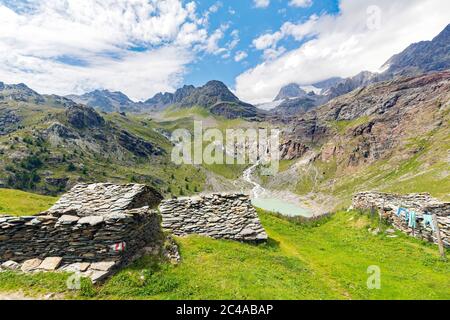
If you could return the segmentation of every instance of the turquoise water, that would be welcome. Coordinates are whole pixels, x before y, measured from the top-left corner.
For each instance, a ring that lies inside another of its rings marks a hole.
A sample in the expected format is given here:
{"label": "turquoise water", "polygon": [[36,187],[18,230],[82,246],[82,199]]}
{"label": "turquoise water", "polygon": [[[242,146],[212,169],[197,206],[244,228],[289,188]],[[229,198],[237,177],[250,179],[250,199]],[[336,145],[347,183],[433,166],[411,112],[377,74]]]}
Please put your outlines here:
{"label": "turquoise water", "polygon": [[280,213],[280,214],[293,217],[294,216],[298,216],[309,217],[313,216],[313,212],[305,208],[302,208],[292,204],[288,203],[285,201],[273,198],[268,198],[266,199],[262,198],[252,199],[252,203],[255,207],[263,209],[268,211]]}

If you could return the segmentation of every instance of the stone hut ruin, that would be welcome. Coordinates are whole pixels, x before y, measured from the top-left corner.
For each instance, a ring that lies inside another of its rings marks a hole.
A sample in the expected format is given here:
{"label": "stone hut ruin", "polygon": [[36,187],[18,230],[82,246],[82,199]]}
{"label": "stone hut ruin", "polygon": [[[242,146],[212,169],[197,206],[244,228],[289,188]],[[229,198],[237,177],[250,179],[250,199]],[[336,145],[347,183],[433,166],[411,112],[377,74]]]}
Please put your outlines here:
{"label": "stone hut ruin", "polygon": [[[74,268],[80,264],[96,266],[101,265],[104,270],[86,270],[88,276],[93,275],[95,279],[107,274],[110,270],[127,263],[144,248],[150,246],[161,248],[164,240],[160,225],[160,215],[155,209],[163,197],[155,190],[147,186],[134,184],[126,185],[102,184],[79,184],[66,194],[49,210],[35,216],[15,217],[8,216],[0,217],[0,261],[12,261],[26,265],[34,264],[34,270],[44,270],[62,268]],[[48,264],[49,257],[53,262],[50,267],[40,266]]]}
{"label": "stone hut ruin", "polygon": [[[436,234],[428,224],[425,228],[423,224],[423,217],[424,213],[436,215],[441,234],[441,236],[444,246],[450,247],[450,203],[440,201],[432,197],[428,193],[402,195],[377,192],[362,192],[354,195],[352,207],[356,209],[368,210],[373,209],[377,210],[380,216],[384,218],[396,228],[406,234],[431,242],[437,243]],[[399,207],[416,213],[416,227],[413,229],[405,218],[405,213],[397,214]]]}

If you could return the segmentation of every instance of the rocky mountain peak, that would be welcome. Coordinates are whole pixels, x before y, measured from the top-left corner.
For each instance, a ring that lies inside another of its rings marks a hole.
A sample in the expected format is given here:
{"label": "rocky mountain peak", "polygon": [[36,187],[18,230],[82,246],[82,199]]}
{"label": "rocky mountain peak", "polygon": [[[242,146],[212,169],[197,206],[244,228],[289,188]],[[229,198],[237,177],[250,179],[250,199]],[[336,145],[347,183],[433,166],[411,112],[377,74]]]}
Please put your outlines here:
{"label": "rocky mountain peak", "polygon": [[117,91],[112,91],[105,89],[98,89],[91,92],[86,93],[82,95],[72,95],[68,96],[68,98],[79,104],[84,104],[93,108],[101,110],[107,112],[118,112],[139,111],[139,105],[131,100],[128,96],[121,92]]}
{"label": "rocky mountain peak", "polygon": [[215,80],[213,80],[208,82],[202,87],[198,90],[201,95],[205,95],[212,98],[217,98],[217,101],[223,101],[238,102],[239,100],[229,89],[223,82]]}
{"label": "rocky mountain peak", "polygon": [[387,69],[386,74],[397,75],[415,75],[426,72],[435,71],[442,71],[450,68],[450,23],[444,30],[431,41],[424,41],[412,44],[402,52],[391,57],[383,66],[383,68]]}
{"label": "rocky mountain peak", "polygon": [[45,101],[44,97],[38,94],[38,93],[31,89],[23,83],[15,84],[6,84],[2,82],[0,84],[0,100],[12,100],[20,102],[30,102],[34,103],[39,104],[43,103]]}
{"label": "rocky mountain peak", "polygon": [[171,104],[180,102],[185,98],[189,96],[195,89],[196,88],[192,85],[184,85],[183,87],[176,90],[176,92],[172,95],[172,99]]}
{"label": "rocky mountain peak", "polygon": [[433,41],[437,42],[446,41],[450,41],[450,24],[448,24],[441,33],[434,38]]}
{"label": "rocky mountain peak", "polygon": [[274,101],[285,100],[285,99],[301,97],[307,94],[307,92],[301,88],[298,84],[294,83],[291,83],[281,88],[278,94],[275,98]]}

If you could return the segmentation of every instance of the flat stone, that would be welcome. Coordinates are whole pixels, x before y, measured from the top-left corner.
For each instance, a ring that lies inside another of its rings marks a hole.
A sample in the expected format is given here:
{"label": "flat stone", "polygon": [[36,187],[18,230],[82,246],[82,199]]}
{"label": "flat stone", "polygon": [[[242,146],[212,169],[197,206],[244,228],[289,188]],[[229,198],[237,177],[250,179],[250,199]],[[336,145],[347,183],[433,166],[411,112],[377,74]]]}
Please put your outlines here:
{"label": "flat stone", "polygon": [[78,220],[78,224],[88,224],[92,226],[94,226],[103,222],[104,220],[105,219],[101,216],[86,216],[88,217],[84,217]]}
{"label": "flat stone", "polygon": [[76,222],[81,219],[80,218],[76,216],[70,215],[63,215],[58,219],[58,223],[63,224],[71,224]]}
{"label": "flat stone", "polygon": [[41,265],[42,261],[41,259],[35,258],[36,259],[31,259],[24,261],[21,267],[21,271],[26,272],[30,272],[35,270]]}
{"label": "flat stone", "polygon": [[86,263],[80,262],[82,263],[74,263],[69,265],[64,268],[64,271],[73,272],[83,272],[87,270],[91,264],[90,263]]}
{"label": "flat stone", "polygon": [[62,258],[60,257],[48,257],[43,260],[38,269],[49,271],[53,271],[57,269],[61,263],[62,262]]}
{"label": "flat stone", "polygon": [[90,274],[89,276],[91,279],[93,283],[95,283],[102,280],[108,276],[109,274],[109,272],[107,271],[101,271],[93,270]]}
{"label": "flat stone", "polygon": [[109,271],[116,263],[112,261],[113,262],[102,262],[92,263],[90,267],[91,270],[104,271]]}
{"label": "flat stone", "polygon": [[5,262],[0,266],[4,269],[11,270],[16,270],[20,269],[20,264],[14,261],[10,260]]}
{"label": "flat stone", "polygon": [[255,234],[255,230],[248,228],[243,229],[240,233],[240,235],[246,236]]}
{"label": "flat stone", "polygon": [[132,216],[128,214],[117,212],[113,212],[115,213],[110,213],[105,215],[104,218],[105,221],[110,222],[108,221],[119,220],[123,220],[129,218],[133,217]]}

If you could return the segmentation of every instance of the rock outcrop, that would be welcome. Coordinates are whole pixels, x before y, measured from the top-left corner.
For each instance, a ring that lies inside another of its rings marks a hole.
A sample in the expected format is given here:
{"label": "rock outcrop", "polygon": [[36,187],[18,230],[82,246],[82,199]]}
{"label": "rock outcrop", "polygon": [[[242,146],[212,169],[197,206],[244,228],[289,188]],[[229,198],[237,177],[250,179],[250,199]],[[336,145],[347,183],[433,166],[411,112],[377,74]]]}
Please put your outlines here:
{"label": "rock outcrop", "polygon": [[0,105],[0,136],[8,134],[16,130],[21,120],[19,116],[12,110],[2,110]]}
{"label": "rock outcrop", "polygon": [[69,123],[73,126],[78,129],[88,128],[99,127],[103,126],[105,124],[105,120],[92,108],[81,105],[75,105],[70,107],[66,111],[66,116]]}
{"label": "rock outcrop", "polygon": [[182,198],[163,201],[160,206],[160,210],[162,217],[162,224],[163,228],[179,236],[183,236],[191,234],[196,234],[211,237],[217,239],[228,239],[240,241],[257,242],[261,242],[266,241],[268,237],[258,218],[256,211],[252,206],[249,197],[243,194],[212,194],[189,198]]}
{"label": "rock outcrop", "polygon": [[[437,242],[436,234],[429,225],[423,226],[423,214],[436,214],[439,227],[441,232],[441,236],[445,246],[450,247],[450,202],[442,202],[432,197],[428,194],[413,194],[403,195],[375,192],[362,192],[354,195],[352,206],[356,209],[376,209],[383,218],[392,223],[394,227],[409,235],[431,242]],[[397,216],[398,208],[403,208],[416,213],[416,228],[410,227],[403,211]]]}

